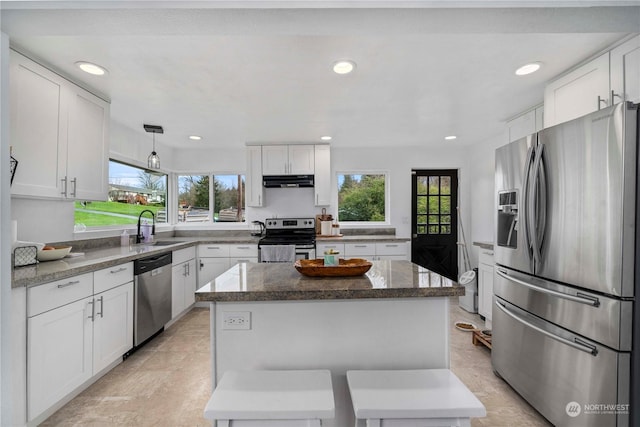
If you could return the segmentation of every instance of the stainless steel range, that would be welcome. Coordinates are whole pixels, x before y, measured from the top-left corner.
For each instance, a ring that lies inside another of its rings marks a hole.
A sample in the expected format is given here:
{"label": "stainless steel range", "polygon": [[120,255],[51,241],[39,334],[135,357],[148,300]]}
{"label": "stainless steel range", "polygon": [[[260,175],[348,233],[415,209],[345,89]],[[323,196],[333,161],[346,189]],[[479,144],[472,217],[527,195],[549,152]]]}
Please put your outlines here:
{"label": "stainless steel range", "polygon": [[263,255],[264,247],[271,246],[285,247],[288,246],[294,246],[293,252],[295,259],[315,259],[315,218],[272,218],[265,221],[265,236],[260,239],[258,245],[260,262],[266,262],[268,258]]}

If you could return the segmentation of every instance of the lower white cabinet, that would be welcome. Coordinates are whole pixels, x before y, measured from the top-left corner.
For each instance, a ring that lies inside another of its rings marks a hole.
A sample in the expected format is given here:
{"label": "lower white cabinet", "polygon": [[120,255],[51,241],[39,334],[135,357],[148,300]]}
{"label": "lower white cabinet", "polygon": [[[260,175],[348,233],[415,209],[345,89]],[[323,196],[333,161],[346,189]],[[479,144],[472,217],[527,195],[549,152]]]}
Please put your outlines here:
{"label": "lower white cabinet", "polygon": [[494,279],[494,270],[493,251],[484,250],[479,254],[478,281],[478,313],[483,316],[490,322],[492,318],[493,283]]}
{"label": "lower white cabinet", "polygon": [[192,247],[184,250],[186,251],[191,250],[193,257],[185,261],[172,265],[172,318],[174,318],[190,306],[195,303],[195,295],[197,279],[196,280],[197,269],[196,271],[195,251]]}
{"label": "lower white cabinet", "polygon": [[198,274],[197,287],[200,288],[239,262],[258,262],[258,249],[257,244],[202,244],[198,246]]}
{"label": "lower white cabinet", "polygon": [[378,242],[374,243],[344,243],[344,258],[363,258],[370,261],[390,259],[391,260],[407,260],[407,244],[404,242]]}
{"label": "lower white cabinet", "polygon": [[[133,269],[131,263],[121,266],[81,275],[33,287],[27,290],[27,394],[28,420],[32,421],[119,359],[133,347]],[[94,294],[94,274],[100,292]]]}

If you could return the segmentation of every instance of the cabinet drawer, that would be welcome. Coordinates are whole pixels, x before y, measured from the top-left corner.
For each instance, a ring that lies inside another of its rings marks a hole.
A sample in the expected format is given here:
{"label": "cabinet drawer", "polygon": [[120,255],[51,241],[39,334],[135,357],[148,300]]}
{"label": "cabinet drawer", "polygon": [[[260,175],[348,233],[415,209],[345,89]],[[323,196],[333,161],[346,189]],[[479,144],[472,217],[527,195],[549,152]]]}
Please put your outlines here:
{"label": "cabinet drawer", "polygon": [[376,250],[375,243],[350,243],[345,245],[345,256],[372,256],[376,254]]}
{"label": "cabinet drawer", "polygon": [[198,257],[229,257],[230,251],[229,245],[225,244],[202,244],[198,246]]}
{"label": "cabinet drawer", "polygon": [[70,303],[92,295],[93,293],[93,273],[87,273],[85,274],[64,279],[29,288],[27,295],[27,316],[31,317],[44,312]]}
{"label": "cabinet drawer", "polygon": [[345,250],[345,245],[342,243],[319,243],[321,244],[316,243],[316,256],[318,257],[322,257],[325,251],[332,249],[339,252],[340,254],[344,254]]}
{"label": "cabinet drawer", "polygon": [[492,251],[486,250],[482,250],[479,255],[479,264],[486,264],[490,266],[494,266],[494,252]]}
{"label": "cabinet drawer", "polygon": [[232,258],[258,258],[258,250],[257,245],[249,244],[244,245],[232,245],[229,249],[229,256]]}
{"label": "cabinet drawer", "polygon": [[196,257],[196,251],[195,247],[191,247],[187,248],[173,251],[172,256],[172,264],[177,265]]}
{"label": "cabinet drawer", "polygon": [[94,293],[99,293],[123,284],[133,280],[133,263],[129,263],[123,264],[100,270],[94,272]]}
{"label": "cabinet drawer", "polygon": [[407,251],[406,248],[406,243],[402,242],[391,242],[389,243],[376,243],[376,255],[397,255],[406,256]]}

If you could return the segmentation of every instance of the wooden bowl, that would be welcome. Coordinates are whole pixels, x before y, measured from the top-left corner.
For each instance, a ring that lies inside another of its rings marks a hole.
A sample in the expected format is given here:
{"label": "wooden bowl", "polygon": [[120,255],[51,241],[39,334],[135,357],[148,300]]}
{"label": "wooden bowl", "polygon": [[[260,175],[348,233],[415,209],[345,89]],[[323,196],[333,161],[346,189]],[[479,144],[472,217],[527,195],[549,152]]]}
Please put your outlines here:
{"label": "wooden bowl", "polygon": [[357,276],[365,274],[372,266],[371,262],[363,259],[355,258],[350,259],[339,259],[339,265],[331,266],[325,266],[323,259],[303,260],[296,260],[294,265],[297,271],[306,276],[315,277],[336,277]]}

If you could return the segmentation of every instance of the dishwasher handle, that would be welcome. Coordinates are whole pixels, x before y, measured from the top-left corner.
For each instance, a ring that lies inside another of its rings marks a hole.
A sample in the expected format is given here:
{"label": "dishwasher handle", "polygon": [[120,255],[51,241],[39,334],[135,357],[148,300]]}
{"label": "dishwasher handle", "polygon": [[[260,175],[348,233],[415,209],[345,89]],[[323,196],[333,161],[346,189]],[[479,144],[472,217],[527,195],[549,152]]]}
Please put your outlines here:
{"label": "dishwasher handle", "polygon": [[147,272],[166,265],[170,265],[172,262],[172,252],[169,252],[155,256],[139,259],[134,262],[134,274],[137,275],[143,274]]}

